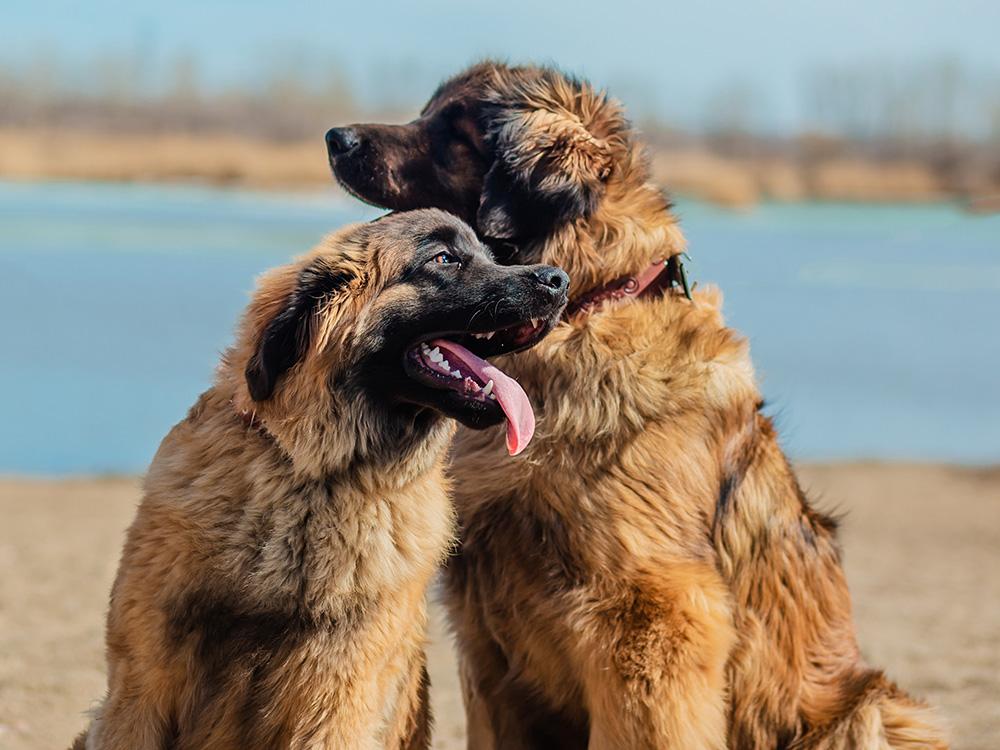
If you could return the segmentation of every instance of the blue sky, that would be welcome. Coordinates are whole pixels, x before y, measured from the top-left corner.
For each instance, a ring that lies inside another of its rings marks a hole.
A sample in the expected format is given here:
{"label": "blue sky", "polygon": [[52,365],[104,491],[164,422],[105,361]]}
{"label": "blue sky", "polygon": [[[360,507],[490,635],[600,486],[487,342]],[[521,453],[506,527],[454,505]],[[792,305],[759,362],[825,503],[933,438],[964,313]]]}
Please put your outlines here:
{"label": "blue sky", "polygon": [[210,84],[243,83],[276,70],[318,71],[335,64],[349,74],[365,100],[422,100],[438,79],[485,55],[517,60],[551,61],[609,87],[638,114],[653,113],[684,123],[698,123],[711,96],[733,85],[752,89],[763,124],[776,128],[794,127],[800,115],[798,107],[808,72],[817,66],[862,64],[888,67],[947,60],[989,75],[1000,75],[1000,3],[995,0],[860,0],[779,2],[775,0],[682,3],[513,0],[482,2],[431,0],[408,2],[276,2],[185,0],[157,3],[110,0],[13,0],[5,5],[0,33],[0,62],[18,64],[53,53],[65,64],[139,50],[152,68],[163,69],[181,54],[196,58],[203,78]]}

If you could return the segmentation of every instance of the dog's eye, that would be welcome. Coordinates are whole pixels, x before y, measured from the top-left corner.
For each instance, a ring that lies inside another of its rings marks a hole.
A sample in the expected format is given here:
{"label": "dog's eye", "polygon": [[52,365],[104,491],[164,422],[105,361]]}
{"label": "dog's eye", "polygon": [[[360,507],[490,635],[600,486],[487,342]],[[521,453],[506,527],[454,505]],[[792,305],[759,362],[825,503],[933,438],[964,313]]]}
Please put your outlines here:
{"label": "dog's eye", "polygon": [[460,264],[461,260],[456,256],[447,252],[439,253],[432,259],[434,263],[445,265],[446,264]]}

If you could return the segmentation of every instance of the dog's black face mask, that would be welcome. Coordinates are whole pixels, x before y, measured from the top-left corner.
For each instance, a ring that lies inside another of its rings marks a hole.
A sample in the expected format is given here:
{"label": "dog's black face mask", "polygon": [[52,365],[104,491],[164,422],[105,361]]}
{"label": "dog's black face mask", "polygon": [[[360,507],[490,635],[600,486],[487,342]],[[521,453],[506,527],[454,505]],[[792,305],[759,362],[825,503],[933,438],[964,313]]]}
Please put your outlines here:
{"label": "dog's black face mask", "polygon": [[474,225],[483,181],[489,165],[479,127],[472,112],[460,102],[432,102],[416,120],[404,125],[360,124],[328,130],[326,139],[331,167],[337,180],[349,193],[370,204],[394,210],[408,210],[433,207],[443,209]]}
{"label": "dog's black face mask", "polygon": [[[489,357],[525,349],[537,343],[557,322],[567,302],[568,276],[558,268],[540,265],[500,266],[466,224],[439,211],[391,214],[365,227],[367,248],[372,255],[369,283],[378,284],[379,292],[363,306],[345,348],[336,385],[369,400],[374,408],[394,409],[405,404],[428,407],[476,429],[508,421],[508,445],[516,453],[530,437],[533,421],[525,395],[513,380],[484,360]],[[358,276],[318,261],[303,269],[288,305],[269,325],[245,374],[254,400],[269,399],[280,376],[303,358],[314,325],[310,324],[334,295],[345,294]]]}
{"label": "dog's black face mask", "polygon": [[[463,218],[496,249],[512,251],[496,253],[502,262],[524,261],[527,257],[516,249],[544,238],[557,227],[589,215],[597,208],[613,163],[610,142],[589,131],[574,113],[524,91],[527,86],[539,93],[553,87],[580,86],[553,71],[542,69],[513,69],[488,64],[476,67],[442,86],[416,120],[404,125],[360,124],[330,130],[326,135],[330,162],[335,178],[353,195],[374,205],[399,210],[427,207],[443,208]],[[506,96],[497,80],[508,81],[512,91]],[[604,99],[588,92],[602,107]],[[625,124],[614,118],[615,128]]]}
{"label": "dog's black face mask", "polygon": [[357,345],[363,349],[356,370],[362,388],[377,399],[402,401],[429,407],[476,429],[507,421],[510,452],[517,453],[530,438],[534,422],[526,397],[516,382],[485,360],[489,357],[525,349],[540,341],[556,323],[567,302],[568,278],[560,269],[542,265],[500,266],[467,226],[453,221],[423,232],[416,240],[416,250],[400,272],[398,280],[384,291],[368,317],[369,323],[360,331]]}

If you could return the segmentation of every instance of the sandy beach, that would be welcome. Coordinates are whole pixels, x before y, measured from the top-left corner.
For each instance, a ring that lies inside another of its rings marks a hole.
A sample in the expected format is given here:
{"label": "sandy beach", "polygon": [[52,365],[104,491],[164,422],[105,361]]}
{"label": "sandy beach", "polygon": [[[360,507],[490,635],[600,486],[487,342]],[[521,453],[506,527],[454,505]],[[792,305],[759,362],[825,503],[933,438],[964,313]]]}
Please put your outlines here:
{"label": "sandy beach", "polygon": [[[935,703],[951,726],[955,749],[995,750],[1000,739],[1000,469],[965,469],[926,465],[858,464],[801,466],[802,481],[823,508],[843,514],[843,543],[862,649],[871,661],[884,667],[908,689]],[[85,712],[104,689],[103,618],[122,539],[139,497],[138,480],[125,478],[38,480],[8,478],[0,484],[0,749],[33,750],[66,747],[86,722]],[[464,748],[462,712],[452,653],[439,612],[435,610],[431,664],[436,721],[435,748]]]}

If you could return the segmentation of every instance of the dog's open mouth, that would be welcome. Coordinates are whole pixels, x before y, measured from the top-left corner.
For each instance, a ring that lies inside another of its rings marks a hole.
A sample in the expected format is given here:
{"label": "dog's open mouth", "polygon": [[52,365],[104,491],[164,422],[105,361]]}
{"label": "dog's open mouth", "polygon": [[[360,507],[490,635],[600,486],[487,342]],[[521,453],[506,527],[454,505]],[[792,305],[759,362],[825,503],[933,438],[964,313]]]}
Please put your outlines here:
{"label": "dog's open mouth", "polygon": [[486,361],[485,357],[516,351],[529,347],[542,338],[552,325],[548,320],[535,319],[489,332],[441,334],[419,342],[408,349],[405,357],[408,374],[423,384],[433,388],[452,391],[471,406],[486,409],[500,408],[505,415],[507,426],[507,447],[510,455],[517,455],[528,445],[534,432],[535,420],[532,408],[526,394],[518,383],[495,366]]}

